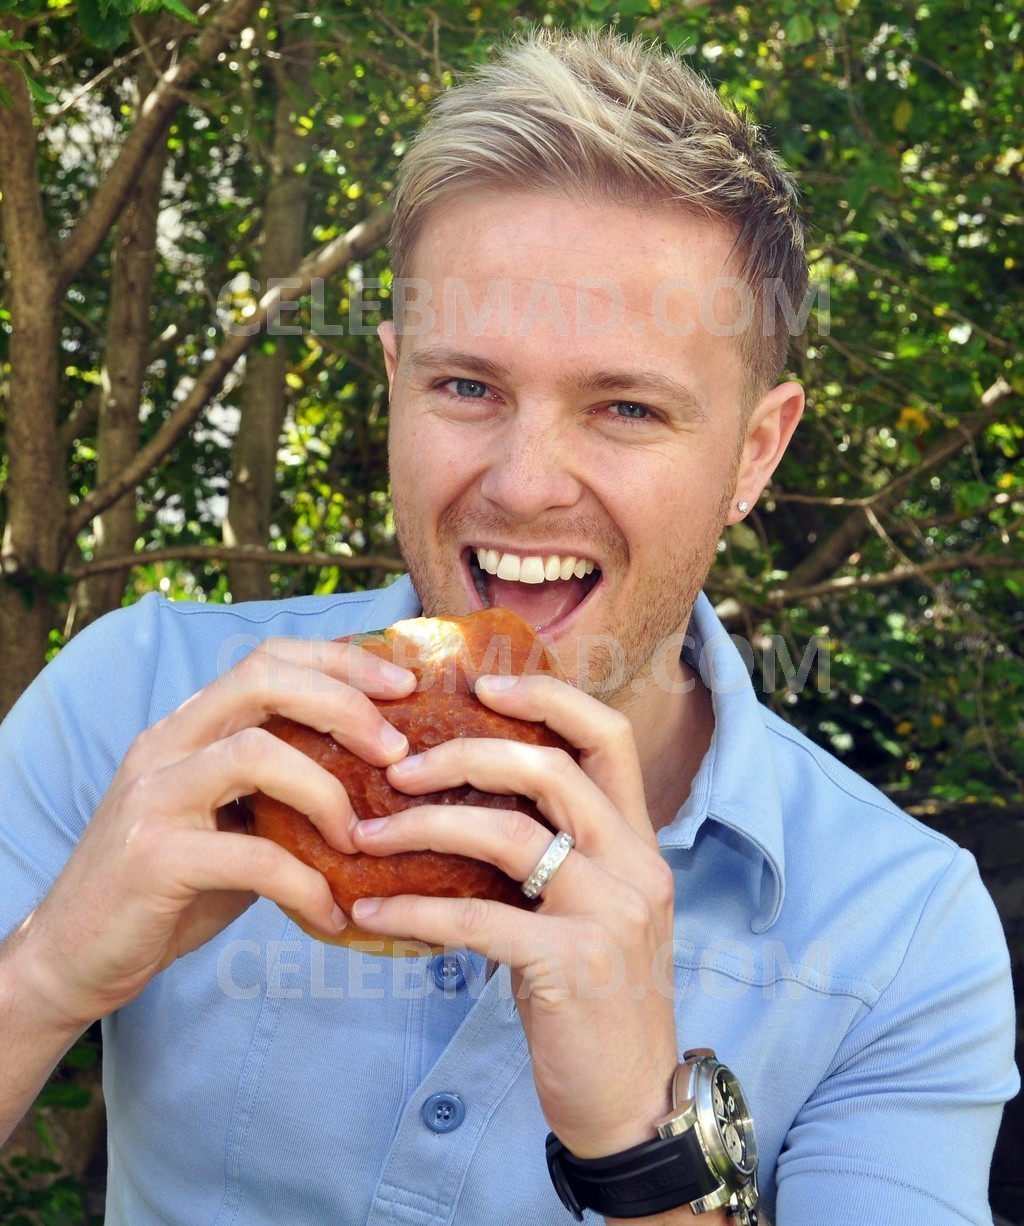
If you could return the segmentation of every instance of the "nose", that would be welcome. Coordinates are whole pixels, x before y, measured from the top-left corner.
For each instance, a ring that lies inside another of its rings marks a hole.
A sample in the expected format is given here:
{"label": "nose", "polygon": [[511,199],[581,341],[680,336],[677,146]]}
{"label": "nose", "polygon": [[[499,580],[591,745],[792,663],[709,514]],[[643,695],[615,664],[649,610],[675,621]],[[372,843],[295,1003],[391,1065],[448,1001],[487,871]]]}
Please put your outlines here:
{"label": "nose", "polygon": [[529,522],[549,511],[574,507],[581,497],[582,485],[573,470],[573,459],[564,428],[557,422],[540,423],[535,414],[517,412],[495,441],[495,452],[481,480],[480,493],[508,518],[520,522]]}

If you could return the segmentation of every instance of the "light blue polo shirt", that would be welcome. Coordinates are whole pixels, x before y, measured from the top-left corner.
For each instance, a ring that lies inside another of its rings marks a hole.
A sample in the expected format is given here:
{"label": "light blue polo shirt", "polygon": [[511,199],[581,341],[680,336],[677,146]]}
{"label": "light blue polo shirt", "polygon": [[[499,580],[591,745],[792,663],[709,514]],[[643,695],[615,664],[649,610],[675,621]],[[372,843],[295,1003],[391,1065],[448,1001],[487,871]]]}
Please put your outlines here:
{"label": "light blue polo shirt", "polygon": [[[709,1045],[735,1069],[751,1100],[758,1128],[765,1207],[775,1226],[851,1226],[988,1224],[987,1175],[1002,1105],[1017,1089],[1009,960],[1000,924],[970,855],[914,821],[759,703],[740,655],[702,596],[691,620],[689,654],[713,689],[716,730],[688,802],[658,837],[677,882],[675,944],[664,952],[664,983],[675,995],[680,1049]],[[104,1021],[104,1086],[109,1116],[108,1226],[283,1226],[401,1223],[410,1226],[569,1226],[550,1184],[543,1157],[546,1132],[505,967],[488,978],[482,958],[464,953],[392,961],[312,942],[271,903],[261,900],[221,935],[158,976],[135,1001]],[[0,731],[0,933],[10,931],[43,895],[76,842],[133,738],[270,635],[338,637],[419,613],[412,585],[405,579],[379,592],[232,606],[173,603],[152,595],[101,620],[72,641],[26,693]]]}

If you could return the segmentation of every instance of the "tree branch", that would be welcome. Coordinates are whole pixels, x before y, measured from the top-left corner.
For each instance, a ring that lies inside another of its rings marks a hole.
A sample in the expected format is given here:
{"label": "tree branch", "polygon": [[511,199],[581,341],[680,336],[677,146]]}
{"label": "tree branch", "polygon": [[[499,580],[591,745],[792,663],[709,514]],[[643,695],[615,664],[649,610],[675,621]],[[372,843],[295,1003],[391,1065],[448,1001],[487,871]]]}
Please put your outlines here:
{"label": "tree branch", "polygon": [[[285,292],[280,285],[265,294],[243,328],[230,332],[214,356],[195,380],[190,389],[153,438],[139,450],[134,459],[117,477],[94,489],[70,511],[67,522],[66,547],[70,547],[78,533],[98,514],[141,481],[172,449],[186,433],[204,408],[220,391],[228,374],[271,321],[277,320]],[[309,291],[313,280],[330,276],[343,266],[376,250],[386,235],[389,219],[388,214],[377,212],[305,259],[289,282],[287,301],[296,300]]]}
{"label": "tree branch", "polygon": [[[93,92],[110,76],[122,72],[130,62],[141,54],[141,50],[137,47],[120,56],[99,71],[93,77],[65,96],[59,106],[50,109],[38,120],[41,131],[64,121],[66,115],[77,107],[84,97]],[[54,64],[51,60],[48,67],[52,68]]]}
{"label": "tree branch", "polygon": [[[92,425],[98,416],[102,393],[102,387],[97,384],[69,415],[59,428],[58,444],[63,451],[68,451],[82,432]],[[148,367],[172,351],[180,338],[180,330],[178,324],[169,324],[151,345],[147,358]]]}
{"label": "tree branch", "polygon": [[90,561],[69,569],[66,574],[75,581],[124,568],[143,566],[170,561],[238,561],[269,566],[332,567],[344,570],[368,569],[396,573],[404,571],[405,565],[401,558],[382,555],[352,556],[318,552],[280,551],[261,547],[245,546],[232,547],[221,545],[209,546],[188,545],[161,548]]}
{"label": "tree branch", "polygon": [[984,555],[969,551],[955,557],[939,558],[919,563],[909,562],[880,573],[856,576],[843,576],[819,583],[790,587],[782,586],[766,595],[766,604],[781,606],[809,599],[855,590],[878,588],[937,573],[966,569],[1013,569],[1024,570],[1024,561],[1009,554]]}
{"label": "tree branch", "polygon": [[925,452],[919,464],[902,472],[881,489],[862,500],[850,500],[855,508],[825,540],[797,565],[781,585],[783,589],[800,588],[820,580],[844,562],[856,545],[871,530],[865,509],[870,508],[877,514],[882,513],[895,503],[903,487],[946,462],[990,424],[999,417],[1003,403],[1013,394],[1010,384],[1000,377],[982,395],[980,408],[944,434]]}
{"label": "tree branch", "polygon": [[116,220],[150,150],[163,136],[182,100],[181,91],[201,67],[214,60],[247,23],[256,9],[258,0],[230,0],[210,10],[213,14],[196,39],[194,53],[176,60],[161,75],[141,104],[138,117],[126,138],[110,170],[96,191],[86,211],[61,246],[59,253],[59,275],[62,289],[70,284],[97,251]]}
{"label": "tree branch", "polygon": [[[926,576],[964,569],[988,570],[1009,569],[1024,570],[1024,561],[1009,554],[985,554],[969,551],[955,557],[939,558],[925,562],[901,564],[887,571],[864,575],[841,576],[824,582],[797,587],[778,586],[766,593],[758,602],[761,606],[775,610],[807,600],[842,594],[852,591],[885,587],[912,580],[926,581]],[[747,607],[736,596],[727,595],[716,602],[714,610],[727,629],[733,629],[741,624]]]}

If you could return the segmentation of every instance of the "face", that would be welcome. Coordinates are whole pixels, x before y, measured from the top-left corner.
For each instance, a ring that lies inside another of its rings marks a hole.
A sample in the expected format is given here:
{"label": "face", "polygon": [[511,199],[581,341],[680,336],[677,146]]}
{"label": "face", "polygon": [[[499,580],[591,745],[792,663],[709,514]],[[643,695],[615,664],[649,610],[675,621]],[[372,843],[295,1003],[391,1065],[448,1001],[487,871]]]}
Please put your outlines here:
{"label": "face", "polygon": [[606,699],[638,691],[644,671],[671,681],[678,666],[679,638],[711,563],[735,499],[755,500],[795,425],[802,401],[794,384],[775,389],[747,416],[740,401],[742,354],[731,328],[729,289],[715,290],[716,280],[737,273],[728,263],[733,235],[720,225],[672,212],[525,195],[477,193],[437,206],[415,250],[405,316],[398,344],[390,324],[381,329],[390,384],[390,472],[400,547],[427,614],[464,614],[492,602],[512,608],[552,640],[570,678]]}

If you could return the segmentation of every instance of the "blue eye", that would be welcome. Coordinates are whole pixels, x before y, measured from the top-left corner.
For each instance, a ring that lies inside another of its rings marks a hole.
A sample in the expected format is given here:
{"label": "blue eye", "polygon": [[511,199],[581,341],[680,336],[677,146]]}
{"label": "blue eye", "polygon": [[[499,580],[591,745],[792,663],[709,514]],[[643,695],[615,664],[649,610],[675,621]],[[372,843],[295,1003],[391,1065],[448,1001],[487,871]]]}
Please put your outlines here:
{"label": "blue eye", "polygon": [[455,379],[448,382],[454,384],[456,396],[468,398],[483,398],[487,393],[488,389],[487,385],[479,381],[470,379]]}
{"label": "blue eye", "polygon": [[634,402],[619,401],[613,403],[612,407],[616,410],[619,417],[629,420],[643,420],[651,417],[651,411],[644,405]]}

